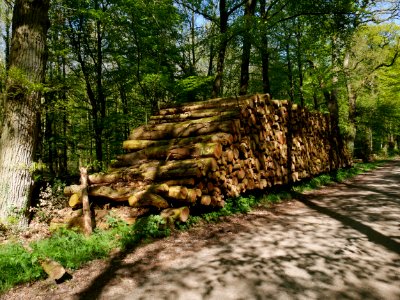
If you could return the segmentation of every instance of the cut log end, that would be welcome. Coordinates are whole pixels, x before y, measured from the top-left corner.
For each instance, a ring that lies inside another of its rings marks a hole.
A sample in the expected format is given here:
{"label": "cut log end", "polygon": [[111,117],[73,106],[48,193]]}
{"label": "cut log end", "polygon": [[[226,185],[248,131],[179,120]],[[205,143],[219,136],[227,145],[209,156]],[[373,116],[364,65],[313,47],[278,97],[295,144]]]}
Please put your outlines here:
{"label": "cut log end", "polygon": [[160,215],[165,221],[166,219],[167,224],[172,224],[176,221],[185,222],[188,220],[190,212],[189,208],[186,206],[179,208],[169,208],[162,211]]}

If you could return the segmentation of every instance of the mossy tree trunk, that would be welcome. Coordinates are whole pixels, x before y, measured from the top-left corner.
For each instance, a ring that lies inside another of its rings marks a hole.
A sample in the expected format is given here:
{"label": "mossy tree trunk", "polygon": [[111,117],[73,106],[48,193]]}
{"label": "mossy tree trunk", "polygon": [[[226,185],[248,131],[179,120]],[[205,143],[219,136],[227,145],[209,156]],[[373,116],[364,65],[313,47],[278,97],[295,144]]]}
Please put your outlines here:
{"label": "mossy tree trunk", "polygon": [[32,170],[37,136],[39,108],[41,95],[40,90],[40,85],[43,81],[47,56],[46,51],[46,37],[49,24],[48,16],[49,0],[16,0],[13,12],[12,29],[13,27],[10,55],[10,70],[7,85],[4,121],[0,141],[0,220],[7,221],[14,211],[19,213],[15,216],[22,226],[27,225],[27,209],[29,205],[33,185]]}

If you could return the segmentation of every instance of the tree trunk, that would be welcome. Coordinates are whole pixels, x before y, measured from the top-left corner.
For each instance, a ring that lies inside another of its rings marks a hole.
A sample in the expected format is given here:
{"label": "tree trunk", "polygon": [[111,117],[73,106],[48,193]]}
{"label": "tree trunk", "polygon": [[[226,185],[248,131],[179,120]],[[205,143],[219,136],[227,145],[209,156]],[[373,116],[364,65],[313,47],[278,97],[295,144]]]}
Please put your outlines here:
{"label": "tree trunk", "polygon": [[28,223],[27,212],[33,186],[32,170],[38,129],[37,125],[40,101],[40,92],[36,86],[43,81],[47,56],[46,49],[46,36],[49,25],[48,14],[49,0],[36,1],[16,0],[13,12],[13,29],[10,53],[10,71],[7,83],[7,91],[5,107],[5,117],[0,140],[0,219],[5,221],[15,213],[20,225],[25,227]]}
{"label": "tree trunk", "polygon": [[[96,28],[93,32],[87,32],[87,23],[91,21],[80,18],[80,22],[78,26],[74,25],[69,19],[69,37],[76,56],[81,68],[85,82],[86,87],[86,91],[91,107],[90,115],[93,127],[89,129],[94,131],[95,151],[96,159],[100,167],[103,161],[103,140],[104,120],[106,113],[106,109],[105,105],[106,99],[103,88],[102,77],[103,53],[102,49],[103,37],[103,25],[101,20],[95,20]],[[95,3],[95,9],[98,10],[102,9],[98,0]],[[90,145],[90,156],[92,156],[92,145]],[[91,57],[91,63],[87,58],[87,56]]]}
{"label": "tree trunk", "polygon": [[[271,94],[271,90],[269,78],[269,59],[268,42],[268,38],[267,33],[263,33],[261,38],[262,42],[262,44],[260,48],[262,65],[262,72],[263,92],[266,93]],[[267,18],[266,6],[266,2],[265,0],[261,0],[260,3],[260,10],[261,16],[264,22],[266,22]]]}
{"label": "tree trunk", "polygon": [[[4,28],[5,34],[3,35],[4,49],[5,66],[6,76],[8,73],[9,67],[9,63],[10,41],[11,23],[11,19],[10,15],[11,15],[9,6],[8,5],[5,11],[5,21]],[[2,128],[4,111],[5,104],[4,103],[5,99],[2,95],[0,98],[0,128]],[[4,82],[0,82],[0,93],[3,94],[5,90],[5,84]]]}
{"label": "tree trunk", "polygon": [[346,77],[346,84],[348,95],[348,103],[349,107],[348,112],[349,132],[347,134],[347,145],[350,153],[354,153],[354,147],[356,132],[356,106],[357,94],[351,82],[349,72],[350,54],[348,50],[345,55],[344,63],[343,64],[345,72]]}
{"label": "tree trunk", "polygon": [[[105,95],[104,95],[102,79],[103,58],[102,43],[103,38],[102,33],[102,24],[100,20],[97,20],[96,23],[97,53],[96,76],[97,96],[97,100],[100,114],[95,125],[95,131],[96,153],[96,159],[100,166],[102,165],[104,159],[103,156],[103,137],[104,121],[106,114]],[[95,7],[97,9],[99,9],[99,5],[96,0]]]}
{"label": "tree trunk", "polygon": [[292,102],[294,102],[294,88],[293,71],[291,59],[290,54],[290,48],[289,44],[290,34],[289,36],[285,47],[286,51],[287,63],[288,72],[289,90],[288,94],[291,101]]}
{"label": "tree trunk", "polygon": [[[67,110],[64,106],[62,113],[62,130],[63,134],[62,145],[62,158],[59,170],[60,174],[64,174],[64,175],[68,173],[68,155],[67,134]],[[65,57],[63,57],[62,60],[62,77],[63,83],[62,98],[64,102],[65,104],[67,100],[66,87],[66,64]]]}
{"label": "tree trunk", "polygon": [[217,64],[216,77],[214,81],[212,93],[212,98],[216,98],[222,94],[222,82],[226,50],[228,43],[227,31],[228,27],[228,19],[229,15],[226,6],[226,0],[220,0],[219,11],[220,9],[220,35],[221,41],[219,45],[218,56]]}
{"label": "tree trunk", "polygon": [[243,37],[242,59],[241,66],[240,88],[239,95],[246,95],[247,93],[249,82],[249,66],[250,62],[251,46],[252,46],[250,33],[251,27],[251,19],[254,14],[256,2],[255,0],[247,0],[245,4],[245,31]]}
{"label": "tree trunk", "polygon": [[304,106],[304,100],[305,102],[303,89],[304,81],[302,53],[302,45],[301,41],[302,35],[302,29],[300,24],[298,21],[297,26],[297,30],[295,35],[296,37],[297,47],[296,51],[297,57],[297,66],[299,74],[299,90],[300,104],[303,108]]}
{"label": "tree trunk", "polygon": [[[54,118],[54,113],[47,110],[45,117],[45,139],[47,142],[47,162],[51,176],[54,176],[55,172],[54,171],[54,158],[56,157],[55,153],[54,140],[54,134],[53,130]],[[50,94],[45,97],[47,103],[47,107],[51,105],[53,93]]]}
{"label": "tree trunk", "polygon": [[215,54],[214,51],[214,42],[212,39],[210,43],[210,47],[209,52],[210,50],[209,58],[208,69],[207,76],[212,76],[213,74],[213,62]]}
{"label": "tree trunk", "polygon": [[11,20],[10,16],[11,14],[10,7],[7,6],[5,14],[5,35],[3,36],[5,47],[5,64],[6,72],[8,72],[10,65],[10,45],[11,39],[10,41],[11,35],[10,36],[11,28]]}
{"label": "tree trunk", "polygon": [[196,74],[196,60],[195,51],[196,47],[195,38],[195,16],[194,12],[192,12],[190,28],[191,34],[191,56],[190,71],[190,75],[192,75],[192,76]]}

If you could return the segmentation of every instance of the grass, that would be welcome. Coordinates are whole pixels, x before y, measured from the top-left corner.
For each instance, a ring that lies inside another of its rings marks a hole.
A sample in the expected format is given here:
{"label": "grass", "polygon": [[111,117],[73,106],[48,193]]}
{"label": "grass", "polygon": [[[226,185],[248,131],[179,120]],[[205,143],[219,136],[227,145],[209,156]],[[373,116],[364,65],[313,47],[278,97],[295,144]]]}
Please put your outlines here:
{"label": "grass", "polygon": [[164,228],[165,222],[160,216],[152,215],[141,219],[134,226],[129,226],[122,222],[113,222],[113,229],[106,231],[95,231],[91,236],[86,237],[76,231],[61,229],[54,234],[49,238],[30,243],[28,247],[24,247],[20,243],[12,242],[0,246],[0,285],[0,293],[4,292],[17,284],[34,281],[40,279],[45,278],[45,274],[40,265],[40,261],[46,258],[52,259],[60,263],[65,267],[69,269],[77,269],[85,263],[92,260],[102,258],[106,258],[112,250],[117,248],[126,249],[135,246],[145,239],[163,237],[169,235],[169,228]]}
{"label": "grass", "polygon": [[[57,232],[50,238],[30,243],[30,251],[19,243],[11,242],[0,246],[0,293],[4,292],[17,284],[34,281],[40,279],[45,278],[45,274],[40,265],[40,259],[50,258],[61,263],[65,268],[76,269],[89,261],[100,258],[106,258],[112,250],[116,248],[125,249],[134,247],[144,240],[169,236],[170,230],[159,215],[152,215],[140,219],[132,227],[113,219],[109,221],[113,229],[106,231],[96,231],[88,238],[74,231],[64,229]],[[267,206],[291,198],[291,191],[287,189],[268,194],[250,195],[227,200],[224,207],[218,210],[191,216],[186,223],[177,224],[177,229],[186,230],[191,227],[202,222],[215,222],[226,216],[241,213],[249,213],[253,207],[260,205]],[[340,182],[377,167],[381,162],[356,164],[353,168],[339,170],[329,174],[322,174],[293,187],[295,192],[302,192],[335,182]]]}
{"label": "grass", "polygon": [[293,187],[293,190],[300,193],[306,191],[312,190],[320,187],[326,185],[336,182],[342,182],[351,178],[355,176],[371,170],[383,163],[382,161],[375,161],[377,162],[363,163],[356,163],[352,168],[342,169],[329,173],[320,175],[313,178],[309,180],[305,180],[298,184]]}

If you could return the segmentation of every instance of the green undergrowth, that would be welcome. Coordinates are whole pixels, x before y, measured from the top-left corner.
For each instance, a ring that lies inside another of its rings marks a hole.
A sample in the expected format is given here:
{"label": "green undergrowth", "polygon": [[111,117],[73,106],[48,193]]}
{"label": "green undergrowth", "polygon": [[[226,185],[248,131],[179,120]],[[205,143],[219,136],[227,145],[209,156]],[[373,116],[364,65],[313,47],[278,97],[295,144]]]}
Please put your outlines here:
{"label": "green undergrowth", "polygon": [[376,168],[385,161],[375,161],[368,163],[358,163],[354,164],[354,166],[350,168],[340,169],[336,171],[330,173],[322,174],[311,179],[303,181],[296,185],[292,187],[295,192],[303,192],[312,190],[320,187],[326,185],[336,182],[342,182],[346,180],[350,179],[355,176],[366,172]]}
{"label": "green undergrowth", "polygon": [[12,242],[0,245],[0,293],[4,292],[17,284],[33,281],[47,277],[40,265],[40,261],[49,258],[62,264],[65,268],[73,270],[78,268],[85,263],[95,259],[105,258],[109,256],[111,250],[116,249],[124,250],[135,246],[144,240],[163,237],[169,235],[169,229],[165,227],[165,222],[159,215],[151,215],[140,219],[133,227],[126,224],[115,220],[111,220],[112,229],[105,231],[97,230],[91,235],[87,237],[78,232],[71,230],[61,229],[56,232],[49,238],[30,243],[29,246],[24,246],[20,243]]}
{"label": "green undergrowth", "polygon": [[[109,222],[112,228],[107,231],[95,231],[91,236],[86,237],[77,232],[69,230],[59,230],[49,238],[30,243],[29,246],[24,247],[20,243],[12,242],[0,245],[0,293],[5,291],[17,284],[45,278],[45,274],[40,265],[40,261],[47,258],[57,261],[69,269],[76,269],[91,260],[108,257],[111,251],[116,248],[123,250],[133,248],[145,240],[164,237],[170,235],[170,229],[166,225],[164,220],[158,215],[152,215],[139,219],[132,227],[120,221],[110,218]],[[177,224],[176,229],[186,230],[195,225],[204,222],[216,222],[230,215],[250,212],[252,208],[259,206],[267,207],[285,200],[291,199],[291,191],[302,192],[313,189],[335,182],[340,182],[377,167],[379,162],[356,164],[352,168],[339,170],[329,174],[323,174],[290,188],[284,187],[268,194],[253,194],[227,200],[225,206],[220,209],[191,215],[186,223]]]}

